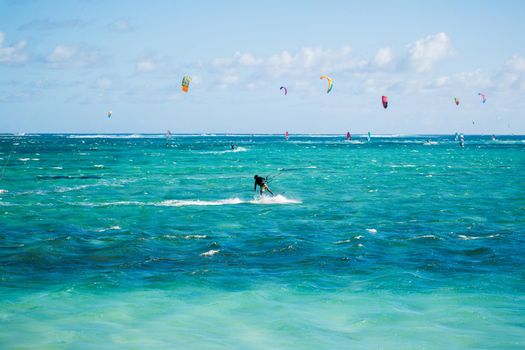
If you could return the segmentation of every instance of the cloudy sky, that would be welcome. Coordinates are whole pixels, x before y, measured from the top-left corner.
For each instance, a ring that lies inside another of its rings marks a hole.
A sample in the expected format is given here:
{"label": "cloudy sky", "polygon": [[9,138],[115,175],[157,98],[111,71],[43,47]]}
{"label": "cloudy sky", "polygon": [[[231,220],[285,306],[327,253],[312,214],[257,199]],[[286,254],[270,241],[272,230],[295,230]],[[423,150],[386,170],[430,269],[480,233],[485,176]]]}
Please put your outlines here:
{"label": "cloudy sky", "polygon": [[[364,133],[370,130],[375,133],[525,133],[525,1],[445,1],[433,2],[411,1],[197,1],[0,0],[0,132],[163,132],[168,129],[178,133],[205,132],[280,133],[286,130],[296,133]],[[193,76],[189,94],[184,94],[180,87],[183,75]],[[326,83],[318,78],[325,74],[334,78],[334,89],[326,95]],[[388,95],[389,107],[385,111],[381,105],[381,95]],[[488,99],[484,105],[480,102],[479,92],[485,93]],[[287,97],[279,89],[280,85],[289,88]],[[458,108],[452,103],[455,95],[461,100]],[[106,118],[111,109],[112,119]]]}

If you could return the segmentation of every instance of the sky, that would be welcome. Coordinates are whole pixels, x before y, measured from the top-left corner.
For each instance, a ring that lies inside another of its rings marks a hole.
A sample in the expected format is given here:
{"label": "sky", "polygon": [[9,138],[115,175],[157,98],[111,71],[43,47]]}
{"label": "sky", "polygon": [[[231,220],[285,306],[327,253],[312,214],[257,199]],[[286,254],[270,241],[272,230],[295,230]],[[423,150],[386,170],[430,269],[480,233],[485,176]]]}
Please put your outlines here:
{"label": "sky", "polygon": [[[204,1],[0,0],[0,133],[163,133],[168,129],[175,133],[301,133],[331,133],[448,134],[456,132],[483,134],[525,134],[525,1],[519,1],[317,1]],[[192,77],[188,94],[181,91],[181,80],[186,74]],[[333,77],[334,89],[326,94],[326,81],[318,79],[322,75]],[[381,95],[388,95],[389,105],[385,110],[381,104]],[[486,103],[481,103],[480,91],[488,97]],[[459,97],[459,106],[454,105],[453,98]],[[287,86],[288,94],[284,95],[281,86]]]}

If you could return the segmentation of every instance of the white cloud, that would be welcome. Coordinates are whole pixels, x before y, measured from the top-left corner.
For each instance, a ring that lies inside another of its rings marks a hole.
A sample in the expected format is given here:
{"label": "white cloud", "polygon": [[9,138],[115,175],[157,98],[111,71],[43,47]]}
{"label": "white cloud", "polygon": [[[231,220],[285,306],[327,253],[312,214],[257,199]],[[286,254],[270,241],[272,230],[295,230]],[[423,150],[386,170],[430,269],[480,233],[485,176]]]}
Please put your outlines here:
{"label": "white cloud", "polygon": [[111,31],[118,32],[128,32],[133,31],[134,28],[133,27],[128,21],[121,19],[112,23],[108,26]]}
{"label": "white cloud", "polygon": [[49,54],[47,58],[48,62],[56,63],[70,61],[77,53],[77,48],[60,45],[59,45]]}
{"label": "white cloud", "polygon": [[346,46],[336,49],[326,49],[319,47],[309,47],[303,48],[294,54],[287,51],[266,56],[257,56],[251,53],[245,53],[237,52],[232,57],[224,58],[217,58],[212,61],[212,65],[216,68],[221,69],[237,69],[252,68],[259,71],[259,75],[264,75],[269,74],[273,76],[280,76],[286,74],[292,74],[299,75],[308,72],[315,72],[320,74],[354,70],[359,71],[366,67],[369,63],[365,60],[358,60],[352,57],[352,50],[350,46]]}
{"label": "white cloud", "polygon": [[135,67],[136,71],[140,72],[141,73],[146,73],[154,71],[157,67],[157,66],[156,62],[149,58],[142,58],[136,62]]}
{"label": "white cloud", "polygon": [[392,61],[393,59],[393,55],[391,49],[387,47],[387,48],[380,48],[374,58],[374,63],[379,67],[385,67],[389,65]]}
{"label": "white cloud", "polygon": [[446,76],[441,76],[437,78],[436,78],[435,82],[435,86],[439,87],[443,87],[444,86],[450,81],[450,77]]}
{"label": "white cloud", "polygon": [[24,63],[27,59],[27,54],[25,53],[26,41],[21,41],[11,46],[4,46],[5,34],[2,32],[0,32],[0,63]]}
{"label": "white cloud", "polygon": [[505,68],[510,71],[521,72],[525,71],[525,58],[522,57],[518,55],[514,55],[505,63]]}
{"label": "white cloud", "polygon": [[264,61],[263,59],[255,57],[255,56],[249,53],[245,53],[247,54],[238,54],[238,63],[244,66],[253,66],[262,64]]}
{"label": "white cloud", "polygon": [[434,63],[452,55],[454,52],[449,37],[443,32],[434,35],[430,35],[411,44],[407,46],[409,58],[411,65],[419,72],[429,71],[432,67]]}
{"label": "white cloud", "polygon": [[219,77],[217,82],[219,86],[224,87],[234,84],[238,83],[240,79],[239,75],[232,71],[224,73],[222,76]]}
{"label": "white cloud", "polygon": [[474,70],[476,71],[464,72],[459,73],[456,77],[456,81],[461,84],[461,85],[470,89],[481,89],[490,87],[492,83],[490,76],[484,73],[480,70]]}
{"label": "white cloud", "polygon": [[107,90],[112,87],[113,83],[109,78],[104,78],[104,77],[96,80],[96,87],[101,90]]}
{"label": "white cloud", "polygon": [[46,60],[53,68],[75,68],[93,66],[100,63],[104,59],[104,55],[100,51],[88,49],[70,45],[58,45],[53,50],[46,58]]}
{"label": "white cloud", "polygon": [[502,90],[525,90],[525,58],[518,55],[513,55],[503,66],[499,73],[493,78],[496,83],[497,87]]}
{"label": "white cloud", "polygon": [[22,30],[32,30],[43,31],[47,30],[70,29],[75,29],[83,27],[87,27],[88,23],[81,20],[76,19],[68,20],[59,20],[41,19],[33,20],[20,26],[19,29]]}

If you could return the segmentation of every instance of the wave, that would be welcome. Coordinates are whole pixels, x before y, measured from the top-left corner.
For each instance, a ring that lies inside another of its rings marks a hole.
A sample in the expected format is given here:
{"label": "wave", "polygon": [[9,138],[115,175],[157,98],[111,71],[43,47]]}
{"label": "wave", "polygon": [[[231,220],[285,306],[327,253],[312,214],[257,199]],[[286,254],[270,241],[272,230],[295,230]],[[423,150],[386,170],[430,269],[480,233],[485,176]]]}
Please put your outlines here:
{"label": "wave", "polygon": [[40,179],[52,180],[59,179],[99,179],[103,178],[101,176],[91,175],[82,175],[78,176],[70,175],[57,175],[53,176],[47,175],[37,175],[37,178]]}
{"label": "wave", "polygon": [[140,134],[87,134],[83,135],[68,135],[67,138],[80,139],[116,139],[124,139],[147,138],[160,138],[165,137],[164,135],[160,135],[158,134],[154,135],[152,134],[148,135]]}
{"label": "wave", "polygon": [[417,166],[414,164],[394,164],[389,166],[392,168],[413,168]]}
{"label": "wave", "polygon": [[463,240],[476,240],[481,239],[494,238],[500,235],[496,234],[492,234],[494,235],[482,236],[474,236],[458,235],[459,238]]}
{"label": "wave", "polygon": [[214,249],[210,250],[206,252],[200,254],[200,256],[212,256],[220,252],[220,250],[212,250]]}
{"label": "wave", "polygon": [[238,198],[231,198],[229,199],[219,200],[215,201],[193,200],[168,200],[152,205],[159,206],[177,206],[175,207],[182,206],[210,206],[227,205],[240,204],[245,202]]}
{"label": "wave", "polygon": [[202,235],[195,234],[191,235],[187,235],[183,238],[188,239],[206,239],[207,237],[207,235]]}
{"label": "wave", "polygon": [[434,235],[428,234],[426,235],[417,236],[413,237],[407,239],[410,240],[427,239],[440,240],[442,239]]}
{"label": "wave", "polygon": [[263,196],[256,198],[252,199],[254,200],[249,201],[249,203],[254,204],[300,204],[301,202],[302,201],[291,199],[289,199],[282,195],[271,196],[267,196],[263,195]]}
{"label": "wave", "polygon": [[201,154],[223,154],[232,153],[243,152],[248,151],[248,149],[243,147],[237,147],[234,149],[232,149],[220,151],[212,151],[198,152]]}
{"label": "wave", "polygon": [[121,230],[121,227],[117,225],[113,225],[115,226],[110,226],[112,227],[101,229],[95,231],[97,232],[103,232],[111,230]]}
{"label": "wave", "polygon": [[159,202],[122,201],[108,202],[101,203],[83,202],[73,204],[75,205],[95,207],[112,206],[124,206],[128,205],[147,206],[185,207],[186,206],[219,206],[226,205],[249,204],[283,205],[284,204],[299,204],[303,202],[293,199],[289,199],[282,195],[270,196],[263,195],[263,196],[255,198],[251,200],[243,200],[237,197],[213,201],[203,200],[166,200]]}
{"label": "wave", "polygon": [[313,165],[311,166],[300,167],[292,168],[279,168],[277,169],[279,172],[286,171],[305,170],[303,169],[317,169],[318,167]]}

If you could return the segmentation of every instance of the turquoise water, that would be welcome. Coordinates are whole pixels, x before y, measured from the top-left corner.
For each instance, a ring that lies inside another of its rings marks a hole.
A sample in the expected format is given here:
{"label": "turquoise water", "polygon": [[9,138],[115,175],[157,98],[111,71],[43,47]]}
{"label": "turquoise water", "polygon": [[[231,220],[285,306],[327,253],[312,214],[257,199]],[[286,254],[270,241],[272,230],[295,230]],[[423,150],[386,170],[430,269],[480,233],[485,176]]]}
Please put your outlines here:
{"label": "turquoise water", "polygon": [[[447,136],[360,138],[350,142],[334,136],[292,136],[288,143],[280,136],[175,136],[168,147],[163,135],[0,135],[0,142],[0,349],[471,349],[525,349],[525,136],[500,136],[496,142],[485,136],[467,136],[464,149]],[[260,198],[253,191],[253,174],[271,175],[270,187],[278,196]],[[239,145],[233,152],[230,143]]]}

